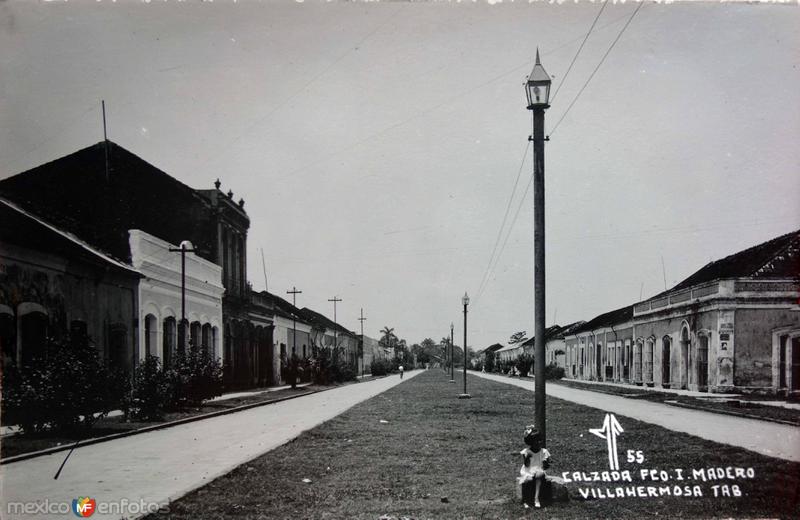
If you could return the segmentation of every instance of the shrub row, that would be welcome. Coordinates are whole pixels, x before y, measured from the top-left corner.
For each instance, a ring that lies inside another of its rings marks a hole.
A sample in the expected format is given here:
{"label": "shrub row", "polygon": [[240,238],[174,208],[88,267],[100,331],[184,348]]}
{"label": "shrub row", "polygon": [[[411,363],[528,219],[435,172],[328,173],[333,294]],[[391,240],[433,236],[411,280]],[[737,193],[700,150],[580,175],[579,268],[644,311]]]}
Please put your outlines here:
{"label": "shrub row", "polygon": [[[481,371],[486,369],[486,372],[492,372],[504,374],[510,374],[514,368],[517,374],[522,376],[533,375],[535,362],[533,356],[528,354],[524,354],[513,360],[492,360],[491,367],[489,363],[478,362],[475,366],[475,371]],[[564,368],[559,366],[555,363],[551,363],[545,366],[545,379],[550,380],[557,380],[565,377],[565,372]]]}
{"label": "shrub row", "polygon": [[204,400],[222,394],[222,366],[207,353],[194,349],[177,353],[173,365],[165,370],[157,357],[149,356],[130,374],[107,367],[93,347],[85,343],[71,342],[68,338],[64,343],[48,340],[46,358],[37,360],[27,367],[7,369],[3,375],[2,409],[5,424],[18,424],[25,433],[49,431],[67,431],[91,428],[95,422],[113,410],[120,409],[131,418],[147,421],[160,420],[165,412],[200,405]]}

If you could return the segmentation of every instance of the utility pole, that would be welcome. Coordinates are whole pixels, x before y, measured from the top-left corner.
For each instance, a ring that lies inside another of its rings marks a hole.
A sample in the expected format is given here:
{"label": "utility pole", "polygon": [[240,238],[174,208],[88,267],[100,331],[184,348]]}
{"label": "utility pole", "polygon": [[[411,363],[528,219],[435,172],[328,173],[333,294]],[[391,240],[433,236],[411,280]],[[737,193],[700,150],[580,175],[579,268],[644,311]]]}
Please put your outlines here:
{"label": "utility pole", "polygon": [[105,162],[105,166],[106,184],[109,180],[109,162],[108,145],[107,128],[106,117],[105,104],[104,100],[101,100],[102,114],[103,124],[104,142]]}
{"label": "utility pole", "polygon": [[363,333],[364,322],[367,318],[364,317],[363,312],[363,307],[360,310],[360,318],[359,318],[361,329],[361,338],[360,336],[361,344],[362,370],[362,377],[364,376],[365,372],[364,346],[364,331]]}
{"label": "utility pole", "polygon": [[337,298],[339,297],[335,296],[331,299],[327,300],[334,303],[334,326],[335,324],[334,331],[334,348],[338,348],[338,340],[337,329],[336,306],[337,302],[341,302],[343,300]]}
{"label": "utility pole", "polygon": [[454,376],[454,324],[455,323],[451,322],[450,329],[450,383],[455,383]]}
{"label": "utility pole", "polygon": [[180,248],[169,248],[170,252],[181,252],[181,323],[179,331],[179,337],[181,331],[183,334],[183,341],[179,341],[179,348],[183,349],[186,341],[186,282],[185,278],[186,264],[185,256],[187,252],[196,252],[196,250],[188,240],[181,241]]}
{"label": "utility pole", "polygon": [[[291,353],[288,359],[289,378],[292,390],[296,388],[297,376],[297,362],[296,339],[296,314],[293,309],[292,313],[293,321],[293,337]],[[292,290],[287,292],[287,294],[291,294],[293,301],[292,306],[296,308],[296,294],[302,294],[302,291],[297,290],[295,286],[293,286]]]}
{"label": "utility pole", "polygon": [[[293,310],[293,332],[292,353],[296,355],[296,315]],[[292,304],[296,309],[296,294],[302,294],[302,291],[297,290],[296,287],[293,286],[292,290],[288,291],[287,290],[287,294],[291,294],[293,299]]]}

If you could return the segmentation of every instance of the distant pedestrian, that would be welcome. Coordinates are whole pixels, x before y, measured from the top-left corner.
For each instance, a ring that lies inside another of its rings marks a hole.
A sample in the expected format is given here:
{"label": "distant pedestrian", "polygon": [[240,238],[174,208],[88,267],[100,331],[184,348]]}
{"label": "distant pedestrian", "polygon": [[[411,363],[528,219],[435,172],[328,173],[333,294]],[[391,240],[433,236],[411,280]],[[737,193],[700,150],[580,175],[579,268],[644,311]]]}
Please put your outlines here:
{"label": "distant pedestrian", "polygon": [[401,364],[398,368],[401,381],[403,378],[404,372],[404,368]]}

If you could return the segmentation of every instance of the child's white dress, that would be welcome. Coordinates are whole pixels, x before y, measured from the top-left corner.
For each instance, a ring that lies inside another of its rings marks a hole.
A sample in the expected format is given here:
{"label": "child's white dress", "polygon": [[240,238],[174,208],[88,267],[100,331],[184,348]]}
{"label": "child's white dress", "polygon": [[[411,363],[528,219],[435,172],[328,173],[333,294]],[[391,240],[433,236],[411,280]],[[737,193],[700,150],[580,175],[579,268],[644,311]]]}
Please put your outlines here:
{"label": "child's white dress", "polygon": [[543,448],[537,452],[533,452],[530,448],[526,448],[520,452],[527,464],[523,464],[520,470],[520,476],[518,480],[520,484],[545,475],[544,468],[544,461],[550,458],[550,455],[547,449]]}

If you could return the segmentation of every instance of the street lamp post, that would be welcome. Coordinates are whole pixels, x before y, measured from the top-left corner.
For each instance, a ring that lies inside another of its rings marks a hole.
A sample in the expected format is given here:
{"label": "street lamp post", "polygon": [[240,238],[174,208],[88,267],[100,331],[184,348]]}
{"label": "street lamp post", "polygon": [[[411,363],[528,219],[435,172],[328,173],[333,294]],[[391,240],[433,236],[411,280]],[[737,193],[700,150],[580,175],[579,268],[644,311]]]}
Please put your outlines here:
{"label": "street lamp post", "polygon": [[459,395],[459,399],[469,399],[471,396],[467,392],[467,321],[467,309],[469,302],[469,298],[466,291],[462,299],[464,318],[464,343],[463,347],[464,351],[463,362],[463,377],[464,389],[463,393]]}
{"label": "street lamp post", "polygon": [[180,248],[169,248],[170,252],[181,252],[181,320],[178,332],[179,339],[178,344],[179,351],[184,351],[187,340],[188,330],[188,325],[186,317],[186,252],[197,252],[190,241],[185,240],[180,243]]}
{"label": "street lamp post", "polygon": [[450,335],[450,383],[455,383],[454,376],[454,325],[451,321],[450,330],[451,334]]}
{"label": "street lamp post", "polygon": [[541,436],[542,446],[546,446],[546,398],[544,361],[545,353],[545,221],[544,143],[547,139],[544,133],[544,112],[548,107],[551,79],[540,63],[539,53],[537,48],[535,65],[525,84],[528,104],[527,108],[532,111],[532,136],[528,138],[533,141],[534,231],[534,321],[535,346],[534,355],[535,371],[535,425]]}

